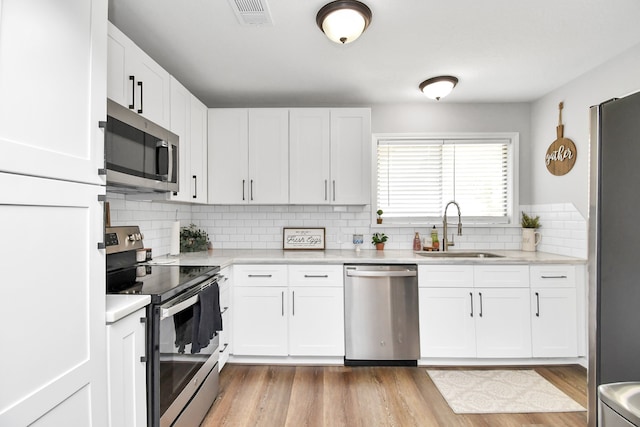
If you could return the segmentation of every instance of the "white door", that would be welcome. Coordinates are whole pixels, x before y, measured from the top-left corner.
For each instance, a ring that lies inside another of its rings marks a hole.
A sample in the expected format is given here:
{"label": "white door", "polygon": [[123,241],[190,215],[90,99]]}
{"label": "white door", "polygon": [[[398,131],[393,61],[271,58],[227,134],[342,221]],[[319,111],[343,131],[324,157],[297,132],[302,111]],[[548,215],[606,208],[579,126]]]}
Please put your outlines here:
{"label": "white door", "polygon": [[106,96],[107,0],[67,0],[64,5],[46,0],[5,0],[1,2],[0,25],[0,142],[0,171],[99,184],[104,184],[104,176],[98,176],[98,169],[104,168],[103,134],[98,122],[106,120]]}
{"label": "white door", "polygon": [[47,426],[106,426],[107,412],[105,296],[105,252],[97,247],[104,239],[102,205],[97,196],[104,193],[104,187],[70,182],[0,173],[0,250],[3,267],[2,272],[3,304],[0,313],[0,334],[4,343],[0,355],[0,426],[42,425]]}
{"label": "white door", "polygon": [[478,315],[476,319],[476,339],[477,357],[499,357],[503,358],[520,357],[531,357],[531,333],[529,289],[523,288],[476,288],[474,293],[477,297],[475,302]]}
{"label": "white door", "polygon": [[171,97],[170,130],[179,137],[178,171],[179,175],[179,190],[176,195],[173,193],[168,196],[173,200],[187,202],[192,201],[191,196],[191,164],[190,160],[191,156],[191,93],[181,84],[171,76]]}
{"label": "white door", "polygon": [[371,161],[371,128],[370,109],[331,109],[331,203],[340,204],[370,204],[370,182],[371,178],[369,165]]}
{"label": "white door", "polygon": [[330,110],[325,108],[302,108],[290,110],[290,146],[289,160],[290,176],[290,204],[325,204],[329,202],[330,196]]}
{"label": "white door", "polygon": [[248,109],[208,109],[208,203],[213,204],[248,204]]}
{"label": "white door", "polygon": [[196,203],[207,203],[207,121],[208,109],[204,104],[191,94],[190,125],[190,174],[189,178],[190,186],[190,201]]}
{"label": "white door", "polygon": [[344,356],[344,296],[342,287],[314,287],[302,286],[300,287],[291,287],[289,291],[290,296],[289,323],[290,334],[289,343],[289,354],[297,356]]}
{"label": "white door", "polygon": [[272,204],[284,204],[289,202],[289,140],[288,109],[267,109],[249,109],[249,116],[249,203]]}
{"label": "white door", "polygon": [[475,311],[473,289],[469,288],[419,288],[419,306],[421,357],[425,358],[434,357],[476,357],[476,343],[475,320],[479,313]]}
{"label": "white door", "polygon": [[531,312],[533,357],[577,357],[577,340],[578,332],[577,325],[576,288],[533,288],[531,292]]}
{"label": "white door", "polygon": [[288,339],[287,329],[288,317],[287,287],[257,287],[239,286],[234,289],[233,308],[233,351],[235,355],[286,356]]}

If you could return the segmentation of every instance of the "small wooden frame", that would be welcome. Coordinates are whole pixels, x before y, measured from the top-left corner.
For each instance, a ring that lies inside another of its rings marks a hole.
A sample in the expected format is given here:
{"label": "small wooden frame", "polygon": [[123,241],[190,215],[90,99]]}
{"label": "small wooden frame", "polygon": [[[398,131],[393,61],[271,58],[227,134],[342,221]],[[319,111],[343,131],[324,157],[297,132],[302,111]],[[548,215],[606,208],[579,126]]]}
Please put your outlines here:
{"label": "small wooden frame", "polygon": [[283,228],[283,250],[325,250],[325,228]]}

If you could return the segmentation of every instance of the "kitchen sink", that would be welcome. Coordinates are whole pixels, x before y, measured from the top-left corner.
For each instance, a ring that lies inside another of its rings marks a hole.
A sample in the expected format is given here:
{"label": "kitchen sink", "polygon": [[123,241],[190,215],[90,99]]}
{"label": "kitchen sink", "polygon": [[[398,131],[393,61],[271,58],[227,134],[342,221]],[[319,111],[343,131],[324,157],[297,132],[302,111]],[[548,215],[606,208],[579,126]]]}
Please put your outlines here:
{"label": "kitchen sink", "polygon": [[422,256],[430,258],[502,258],[505,256],[487,252],[455,252],[457,251],[449,252],[423,251],[415,251],[416,255]]}

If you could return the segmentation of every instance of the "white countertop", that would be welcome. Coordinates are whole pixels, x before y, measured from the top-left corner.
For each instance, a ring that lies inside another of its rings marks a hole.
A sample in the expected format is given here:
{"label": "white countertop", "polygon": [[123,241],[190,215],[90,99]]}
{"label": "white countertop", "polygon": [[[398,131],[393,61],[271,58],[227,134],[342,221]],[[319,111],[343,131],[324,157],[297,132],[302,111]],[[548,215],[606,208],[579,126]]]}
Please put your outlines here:
{"label": "white countertop", "polygon": [[151,299],[149,295],[110,295],[106,295],[106,324],[113,323],[123,318],[141,308],[145,307],[150,303]]}
{"label": "white countertop", "polygon": [[350,250],[299,251],[238,249],[232,250],[215,249],[210,251],[183,253],[174,257],[159,257],[152,260],[149,264],[170,262],[180,265],[207,265],[224,267],[234,264],[332,264],[355,263],[375,263],[398,264],[406,263],[417,264],[555,264],[582,264],[587,263],[585,259],[571,257],[540,252],[511,251],[495,250],[467,250],[449,251],[453,254],[457,252],[487,252],[502,256],[494,258],[463,258],[457,257],[445,258],[438,256],[434,257],[422,256],[410,250],[362,250],[358,252]]}

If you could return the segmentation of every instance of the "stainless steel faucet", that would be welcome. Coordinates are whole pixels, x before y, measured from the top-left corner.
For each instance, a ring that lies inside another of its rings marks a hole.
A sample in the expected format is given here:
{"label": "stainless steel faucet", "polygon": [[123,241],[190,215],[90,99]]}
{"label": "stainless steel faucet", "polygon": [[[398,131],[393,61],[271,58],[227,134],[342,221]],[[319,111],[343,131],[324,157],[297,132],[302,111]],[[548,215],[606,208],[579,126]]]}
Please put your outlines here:
{"label": "stainless steel faucet", "polygon": [[446,206],[444,210],[443,219],[443,240],[442,251],[448,251],[448,247],[455,245],[453,235],[450,243],[447,236],[448,231],[447,216],[447,210],[449,205],[453,204],[457,207],[458,213],[458,226],[457,233],[459,236],[462,235],[462,230],[461,215],[460,208],[457,202],[451,200]]}

